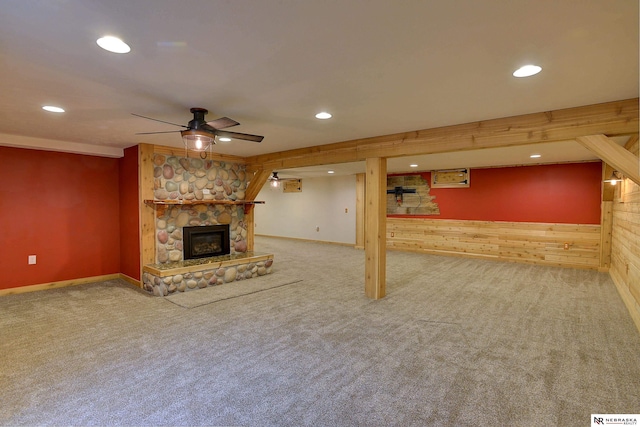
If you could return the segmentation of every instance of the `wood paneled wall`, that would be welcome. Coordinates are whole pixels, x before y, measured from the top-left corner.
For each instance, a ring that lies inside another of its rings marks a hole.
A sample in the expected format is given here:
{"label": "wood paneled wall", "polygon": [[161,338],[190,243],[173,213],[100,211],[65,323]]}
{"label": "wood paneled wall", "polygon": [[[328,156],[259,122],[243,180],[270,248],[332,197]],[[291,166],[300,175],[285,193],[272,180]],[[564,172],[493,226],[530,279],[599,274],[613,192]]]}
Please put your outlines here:
{"label": "wood paneled wall", "polygon": [[[615,191],[613,206],[612,246],[610,274],[636,326],[640,332],[640,187],[626,178]],[[637,156],[639,152],[637,138],[628,149]]]}
{"label": "wood paneled wall", "polygon": [[479,258],[576,268],[599,269],[601,225],[527,223],[523,222],[507,222],[427,219],[421,218],[387,218],[387,248],[443,255],[454,255]]}

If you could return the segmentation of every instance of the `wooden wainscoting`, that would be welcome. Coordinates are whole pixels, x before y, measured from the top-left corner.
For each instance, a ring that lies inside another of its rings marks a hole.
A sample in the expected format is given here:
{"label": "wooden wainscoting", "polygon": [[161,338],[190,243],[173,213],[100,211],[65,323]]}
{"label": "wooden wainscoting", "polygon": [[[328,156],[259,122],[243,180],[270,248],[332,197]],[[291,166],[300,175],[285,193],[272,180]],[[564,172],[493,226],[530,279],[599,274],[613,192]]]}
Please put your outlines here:
{"label": "wooden wainscoting", "polygon": [[531,223],[427,219],[423,218],[387,218],[387,248],[443,255],[452,255],[565,267],[595,269],[599,269],[601,225]]}

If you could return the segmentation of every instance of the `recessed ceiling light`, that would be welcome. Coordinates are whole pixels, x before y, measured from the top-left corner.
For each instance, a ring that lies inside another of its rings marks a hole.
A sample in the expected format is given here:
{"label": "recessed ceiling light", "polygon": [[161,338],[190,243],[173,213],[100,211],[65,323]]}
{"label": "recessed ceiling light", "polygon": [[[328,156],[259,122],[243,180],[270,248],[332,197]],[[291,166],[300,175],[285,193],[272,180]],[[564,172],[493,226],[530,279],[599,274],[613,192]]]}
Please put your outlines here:
{"label": "recessed ceiling light", "polygon": [[330,170],[326,173],[330,174],[334,174],[336,172],[332,170]]}
{"label": "recessed ceiling light", "polygon": [[126,53],[130,52],[131,48],[124,42],[120,39],[116,37],[110,36],[105,36],[97,40],[97,44],[102,48],[108,51],[115,53]]}
{"label": "recessed ceiling light", "polygon": [[42,107],[43,110],[56,113],[64,113],[65,111],[63,108],[55,106],[54,106],[47,105]]}
{"label": "recessed ceiling light", "polygon": [[222,142],[230,142],[231,140],[231,138],[227,137],[219,137],[218,140]]}
{"label": "recessed ceiling light", "polygon": [[325,119],[329,119],[333,116],[330,113],[326,112],[322,112],[318,113],[314,116],[318,119],[325,120]]}
{"label": "recessed ceiling light", "polygon": [[541,156],[541,154],[534,154],[530,155],[530,158],[540,158]]}
{"label": "recessed ceiling light", "polygon": [[527,77],[532,76],[540,72],[543,69],[539,66],[535,65],[525,65],[513,72],[513,76],[516,77]]}
{"label": "recessed ceiling light", "polygon": [[409,166],[412,168],[416,168],[419,166],[416,164],[410,164]]}

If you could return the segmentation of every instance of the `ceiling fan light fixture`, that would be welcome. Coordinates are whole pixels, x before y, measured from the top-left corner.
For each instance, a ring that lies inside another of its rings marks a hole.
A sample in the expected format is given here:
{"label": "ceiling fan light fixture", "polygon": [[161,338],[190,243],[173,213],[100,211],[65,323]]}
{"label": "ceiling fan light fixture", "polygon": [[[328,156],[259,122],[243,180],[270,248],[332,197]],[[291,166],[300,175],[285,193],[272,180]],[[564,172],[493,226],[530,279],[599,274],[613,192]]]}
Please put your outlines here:
{"label": "ceiling fan light fixture", "polygon": [[215,144],[214,136],[205,134],[201,132],[194,130],[181,131],[182,138],[186,149],[188,150],[200,152],[206,151],[210,146]]}

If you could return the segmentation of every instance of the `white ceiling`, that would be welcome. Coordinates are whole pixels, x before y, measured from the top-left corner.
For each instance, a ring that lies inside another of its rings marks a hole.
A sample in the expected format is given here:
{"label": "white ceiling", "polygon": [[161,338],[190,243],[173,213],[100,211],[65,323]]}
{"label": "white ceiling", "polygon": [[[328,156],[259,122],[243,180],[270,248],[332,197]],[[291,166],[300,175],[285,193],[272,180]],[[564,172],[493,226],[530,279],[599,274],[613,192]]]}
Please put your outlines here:
{"label": "white ceiling", "polygon": [[[629,0],[537,0],[288,0],[7,0],[0,7],[0,144],[112,156],[122,156],[122,149],[140,143],[182,147],[179,133],[135,136],[136,132],[179,130],[169,125],[135,117],[132,112],[183,125],[192,118],[189,107],[209,108],[208,120],[227,115],[242,124],[230,130],[266,136],[262,144],[240,141],[217,145],[214,150],[224,154],[249,156],[354,139],[638,97],[638,2]],[[478,153],[436,155],[416,159],[389,159],[390,172],[415,160],[421,170],[528,163],[529,151],[549,150],[538,162],[587,160],[595,158],[573,141],[539,147],[490,150]],[[96,46],[96,39],[106,34],[122,37],[133,49],[124,56],[107,52]],[[543,71],[532,78],[516,79],[510,73],[527,62],[542,65]],[[40,109],[46,103],[62,106],[68,111],[60,116]],[[324,109],[334,114],[333,120],[319,121],[313,115]]]}

